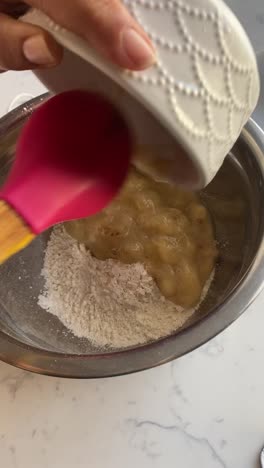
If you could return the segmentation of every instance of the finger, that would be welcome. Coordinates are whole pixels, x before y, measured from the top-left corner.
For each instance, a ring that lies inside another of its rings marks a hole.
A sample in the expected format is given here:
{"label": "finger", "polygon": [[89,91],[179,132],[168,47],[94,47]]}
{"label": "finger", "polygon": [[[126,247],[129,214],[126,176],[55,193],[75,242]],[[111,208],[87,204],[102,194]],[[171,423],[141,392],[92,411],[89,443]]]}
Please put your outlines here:
{"label": "finger", "polygon": [[0,14],[0,69],[5,70],[19,70],[30,69],[40,67],[50,67],[55,65],[62,59],[62,49],[51,36],[39,28],[34,26],[25,24],[3,14]]}
{"label": "finger", "polygon": [[31,5],[44,11],[58,23],[86,39],[90,44],[118,65],[125,68],[139,70],[144,69],[152,65],[155,61],[155,52],[150,40],[147,35],[130,15],[120,0],[28,0]]}

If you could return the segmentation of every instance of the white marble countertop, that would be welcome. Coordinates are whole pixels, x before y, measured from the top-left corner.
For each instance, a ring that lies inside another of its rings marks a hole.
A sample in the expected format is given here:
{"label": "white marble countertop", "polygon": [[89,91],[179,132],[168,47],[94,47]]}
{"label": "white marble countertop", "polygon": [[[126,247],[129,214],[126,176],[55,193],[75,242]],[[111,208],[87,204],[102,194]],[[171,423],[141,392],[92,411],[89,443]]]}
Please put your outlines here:
{"label": "white marble countertop", "polygon": [[[136,466],[142,468],[259,468],[259,453],[264,443],[264,292],[243,316],[224,333],[198,350],[170,364],[140,374],[99,381],[72,381],[33,375],[0,363],[0,468],[105,468],[132,468]],[[228,0],[243,22],[257,50],[264,49],[264,0]],[[16,104],[12,100],[21,93],[35,95],[42,92],[43,88],[29,72],[17,74],[9,73],[0,77],[1,100],[0,105],[0,115]]]}

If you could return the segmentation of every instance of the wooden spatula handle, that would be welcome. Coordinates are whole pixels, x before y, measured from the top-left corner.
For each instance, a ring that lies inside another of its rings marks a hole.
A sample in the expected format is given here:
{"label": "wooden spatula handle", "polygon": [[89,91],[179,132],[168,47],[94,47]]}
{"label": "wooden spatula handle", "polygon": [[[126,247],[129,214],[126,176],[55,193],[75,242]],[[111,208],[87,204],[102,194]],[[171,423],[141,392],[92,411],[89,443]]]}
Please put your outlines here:
{"label": "wooden spatula handle", "polygon": [[1,200],[0,201],[0,264],[6,261],[10,257],[27,246],[34,238],[36,236],[34,234],[24,221],[8,204]]}

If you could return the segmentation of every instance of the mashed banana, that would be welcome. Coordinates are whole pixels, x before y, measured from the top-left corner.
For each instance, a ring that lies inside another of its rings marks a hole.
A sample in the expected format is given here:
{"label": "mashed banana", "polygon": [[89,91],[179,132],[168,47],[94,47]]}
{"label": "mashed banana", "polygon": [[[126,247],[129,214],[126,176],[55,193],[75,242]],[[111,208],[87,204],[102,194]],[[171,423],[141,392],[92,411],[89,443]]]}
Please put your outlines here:
{"label": "mashed banana", "polygon": [[65,225],[66,229],[69,234],[87,247],[96,258],[103,260],[110,258],[126,263],[143,263],[147,271],[155,280],[162,294],[168,299],[185,308],[194,307],[199,301],[204,287],[214,268],[217,255],[212,224],[208,211],[202,204],[197,194],[185,192],[170,184],[155,181],[144,176],[133,170],[119,196],[102,212],[90,218],[70,222]]}

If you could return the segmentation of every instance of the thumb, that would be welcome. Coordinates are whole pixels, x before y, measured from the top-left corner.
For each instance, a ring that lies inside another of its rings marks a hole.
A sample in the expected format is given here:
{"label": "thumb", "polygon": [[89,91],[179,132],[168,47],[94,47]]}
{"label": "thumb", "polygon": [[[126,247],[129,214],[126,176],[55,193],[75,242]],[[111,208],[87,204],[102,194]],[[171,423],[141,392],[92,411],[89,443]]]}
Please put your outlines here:
{"label": "thumb", "polygon": [[50,16],[56,22],[87,40],[91,46],[95,48],[113,62],[124,68],[139,70],[147,68],[155,62],[155,52],[150,40],[146,34],[128,12],[120,0],[42,0],[27,0],[31,5],[40,9]]}

